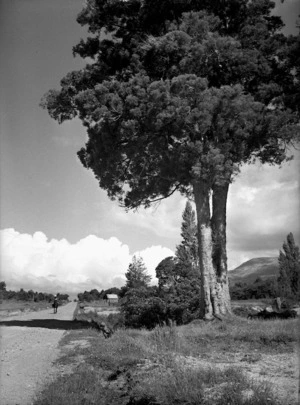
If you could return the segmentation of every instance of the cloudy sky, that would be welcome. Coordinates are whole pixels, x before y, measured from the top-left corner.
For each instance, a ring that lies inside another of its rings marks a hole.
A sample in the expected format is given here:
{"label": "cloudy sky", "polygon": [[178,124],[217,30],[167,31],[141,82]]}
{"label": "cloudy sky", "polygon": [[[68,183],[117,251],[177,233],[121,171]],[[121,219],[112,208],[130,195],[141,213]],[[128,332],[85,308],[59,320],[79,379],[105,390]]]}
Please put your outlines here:
{"label": "cloudy sky", "polygon": [[[84,66],[83,61],[72,56],[72,47],[86,36],[86,30],[76,23],[76,17],[83,7],[83,0],[0,0],[0,97],[1,119],[0,171],[1,279],[5,281],[9,289],[25,288],[48,292],[66,291],[75,293],[93,288],[103,289],[124,284],[124,275],[134,254],[142,256],[149,272],[154,278],[156,265],[164,258],[173,254],[180,239],[181,217],[186,201],[181,195],[175,195],[152,209],[126,213],[114,202],[110,201],[90,172],[83,168],[75,154],[85,143],[85,131],[77,120],[59,125],[39,107],[40,100],[45,92],[52,88],[58,88],[60,79],[69,71],[79,69]],[[277,255],[287,234],[292,231],[298,244],[300,239],[299,230],[299,153],[296,153],[294,161],[284,164],[282,168],[258,165],[245,167],[230,189],[228,209],[228,251],[229,269],[234,268],[250,258]],[[284,4],[279,1],[276,10],[281,14],[286,24],[285,33],[296,33],[295,26],[296,17],[300,12],[300,3],[296,0],[285,0]]]}

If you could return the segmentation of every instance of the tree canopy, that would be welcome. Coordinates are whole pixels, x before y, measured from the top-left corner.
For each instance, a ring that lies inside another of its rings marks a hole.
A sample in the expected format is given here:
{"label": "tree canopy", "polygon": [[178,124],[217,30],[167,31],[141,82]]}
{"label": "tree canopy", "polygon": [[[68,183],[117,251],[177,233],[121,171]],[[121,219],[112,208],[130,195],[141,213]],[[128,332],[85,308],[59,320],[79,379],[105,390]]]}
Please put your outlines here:
{"label": "tree canopy", "polygon": [[240,85],[217,88],[208,88],[206,80],[193,75],[179,75],[171,80],[151,82],[148,77],[139,75],[124,83],[117,81],[105,81],[91,90],[82,91],[76,99],[80,116],[89,126],[88,131],[89,139],[85,147],[78,154],[83,165],[93,170],[101,188],[106,189],[109,196],[117,199],[127,208],[134,208],[142,204],[147,206],[156,199],[167,197],[177,190],[186,195],[190,196],[193,179],[198,176],[207,181],[211,185],[231,177],[238,170],[238,164],[256,156],[272,161],[282,161],[285,157],[286,143],[292,136],[291,126],[295,123],[295,117],[285,112],[268,110],[262,103],[254,101],[252,96],[244,94]]}
{"label": "tree canopy", "polygon": [[[74,47],[73,52],[83,57],[93,58],[94,62],[81,71],[69,73],[61,82],[61,91],[49,91],[43,103],[52,117],[60,122],[78,116],[87,128],[89,139],[85,147],[80,150],[79,157],[84,166],[93,170],[100,186],[106,190],[111,198],[116,198],[129,209],[143,204],[147,206],[154,200],[167,197],[177,190],[189,196],[192,176],[198,174],[214,183],[222,180],[231,181],[239,165],[258,156],[263,162],[280,163],[286,158],[286,145],[295,134],[290,128],[299,118],[281,107],[298,108],[292,100],[297,92],[296,69],[297,62],[290,53],[298,44],[294,37],[286,38],[278,30],[283,27],[279,17],[269,16],[274,3],[267,0],[223,2],[193,1],[189,2],[117,1],[89,0],[77,20],[80,24],[87,25],[93,36]],[[110,35],[104,37],[104,31]]]}

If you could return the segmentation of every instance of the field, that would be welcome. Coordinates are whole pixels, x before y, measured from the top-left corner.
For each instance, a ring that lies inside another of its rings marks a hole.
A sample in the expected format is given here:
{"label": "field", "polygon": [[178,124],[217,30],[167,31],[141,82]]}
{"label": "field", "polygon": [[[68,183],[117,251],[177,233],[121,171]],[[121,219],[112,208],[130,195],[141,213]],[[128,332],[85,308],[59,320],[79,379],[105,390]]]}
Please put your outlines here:
{"label": "field", "polygon": [[[94,329],[74,330],[65,335],[61,342],[61,356],[56,365],[58,378],[41,391],[34,405],[86,405],[91,404],[134,405],[171,405],[175,404],[208,405],[280,405],[297,404],[299,376],[298,362],[299,344],[298,340],[299,326],[299,319],[263,321],[257,320],[250,321],[244,318],[233,315],[222,321],[205,322],[200,320],[188,325],[178,327],[174,325],[156,328],[152,331],[127,329],[118,329],[111,338],[105,339],[102,334]],[[86,320],[90,318],[101,320],[106,318],[95,312],[83,313],[77,312],[77,319]]]}
{"label": "field", "polygon": [[27,302],[16,300],[11,299],[9,300],[3,300],[0,304],[0,317],[2,317],[17,314],[15,313],[22,312],[37,311],[52,307],[51,306],[51,304],[46,301],[35,302],[33,301],[25,301]]}

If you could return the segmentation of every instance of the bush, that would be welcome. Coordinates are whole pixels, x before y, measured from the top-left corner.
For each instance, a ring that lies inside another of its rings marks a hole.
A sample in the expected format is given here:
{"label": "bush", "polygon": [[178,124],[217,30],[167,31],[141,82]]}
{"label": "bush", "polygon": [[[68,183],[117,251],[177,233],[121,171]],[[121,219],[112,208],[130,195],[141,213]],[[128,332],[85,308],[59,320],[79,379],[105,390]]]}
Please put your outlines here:
{"label": "bush", "polygon": [[153,290],[149,288],[143,287],[141,288],[135,288],[129,289],[125,296],[124,300],[121,305],[121,308],[124,315],[125,323],[125,327],[138,328],[142,328],[153,329],[157,325],[162,325],[166,320],[166,305],[162,299],[153,295]]}
{"label": "bush", "polygon": [[125,325],[125,318],[123,313],[121,312],[119,313],[112,313],[108,315],[106,319],[108,326],[115,330],[118,329],[123,328]]}

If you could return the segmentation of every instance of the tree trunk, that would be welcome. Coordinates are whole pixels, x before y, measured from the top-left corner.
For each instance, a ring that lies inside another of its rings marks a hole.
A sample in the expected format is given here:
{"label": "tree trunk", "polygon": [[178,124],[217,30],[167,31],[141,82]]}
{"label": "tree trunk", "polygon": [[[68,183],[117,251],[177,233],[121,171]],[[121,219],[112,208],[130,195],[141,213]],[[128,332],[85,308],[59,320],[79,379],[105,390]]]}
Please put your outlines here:
{"label": "tree trunk", "polygon": [[229,183],[222,185],[217,185],[213,186],[212,208],[213,212],[211,220],[213,247],[212,257],[214,270],[216,277],[216,305],[220,314],[231,313],[231,308],[228,278],[227,260],[226,239],[226,216],[227,200],[229,185]]}
{"label": "tree trunk", "polygon": [[219,308],[216,304],[216,277],[212,261],[212,232],[210,220],[210,205],[209,203],[210,189],[207,183],[201,180],[195,180],[193,184],[193,188],[196,207],[197,219],[198,240],[199,258],[199,265],[201,280],[201,315],[206,319],[211,319],[215,315],[219,315]]}

